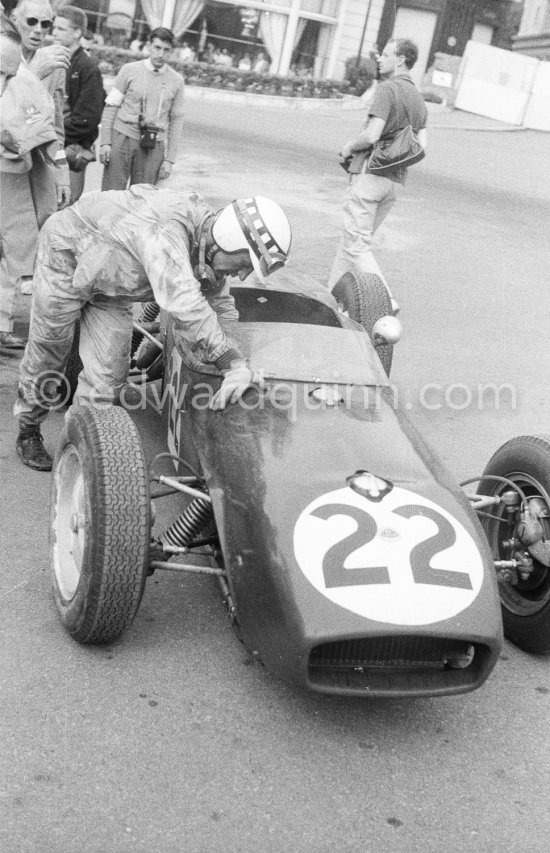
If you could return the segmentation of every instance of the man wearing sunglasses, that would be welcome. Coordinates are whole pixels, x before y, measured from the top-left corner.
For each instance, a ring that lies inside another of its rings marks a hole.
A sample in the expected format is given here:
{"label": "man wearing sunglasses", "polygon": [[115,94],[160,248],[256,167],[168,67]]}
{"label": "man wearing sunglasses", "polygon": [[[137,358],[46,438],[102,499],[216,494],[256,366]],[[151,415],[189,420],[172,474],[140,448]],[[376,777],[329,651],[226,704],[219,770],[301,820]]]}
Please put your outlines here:
{"label": "man wearing sunglasses", "polygon": [[[0,268],[0,344],[3,348],[24,349],[25,341],[13,333],[15,296],[19,286],[22,292],[30,292],[39,230],[49,216],[59,208],[68,204],[70,196],[69,175],[64,149],[63,105],[65,85],[65,69],[48,60],[45,64],[52,69],[40,79],[34,60],[37,54],[50,49],[42,47],[51,25],[51,8],[45,0],[21,0],[13,12],[12,21],[21,38],[21,66],[13,82],[13,87],[36,94],[32,122],[22,115],[31,130],[35,130],[43,124],[48,126],[48,141],[53,140],[47,147],[37,142],[30,152],[19,156],[2,150],[0,165],[2,208],[0,212],[0,232],[4,248],[4,255]],[[38,63],[38,69],[42,75],[46,65]],[[13,106],[12,117],[17,115],[17,106]],[[7,121],[7,116],[3,116],[3,124]]]}
{"label": "man wearing sunglasses", "polygon": [[69,65],[70,59],[70,52],[60,44],[46,44],[46,39],[50,35],[53,25],[53,15],[51,6],[47,0],[19,0],[12,14],[12,18],[22,38],[22,49],[24,62],[28,64],[36,76],[42,81],[55,100],[58,89],[60,93],[59,108],[62,113],[62,102],[63,91],[60,81],[64,81],[64,76],[61,72],[65,72]]}
{"label": "man wearing sunglasses", "polygon": [[[51,6],[47,0],[20,0],[12,14],[13,20],[21,36],[22,42],[22,61],[38,78],[53,98],[55,109],[55,122],[60,145],[59,160],[66,165],[63,151],[65,139],[63,113],[65,94],[65,73],[70,61],[70,51],[60,44],[44,44],[53,27],[53,15]],[[65,188],[58,190],[54,209],[69,202],[69,197]],[[58,176],[58,187],[68,185],[68,168],[65,174],[66,181],[60,181],[61,171]]]}
{"label": "man wearing sunglasses", "polygon": [[216,410],[238,401],[254,380],[253,374],[222,328],[223,321],[238,319],[225,277],[238,276],[242,281],[254,270],[261,279],[286,263],[291,243],[291,228],[285,213],[274,201],[260,197],[237,199],[216,214],[197,193],[184,193],[141,184],[124,191],[88,193],[70,207],[50,217],[40,235],[29,339],[21,366],[18,397],[14,412],[20,424],[16,447],[24,465],[39,470],[51,470],[53,460],[44,446],[39,427],[51,407],[59,407],[59,380],[73,341],[75,321],[80,317],[80,355],[83,365],[73,405],[108,405],[117,401],[126,382],[129,365],[132,325],[132,302],[156,300],[161,309],[174,316],[176,333],[181,335],[197,360],[215,365],[224,379],[210,406]]}

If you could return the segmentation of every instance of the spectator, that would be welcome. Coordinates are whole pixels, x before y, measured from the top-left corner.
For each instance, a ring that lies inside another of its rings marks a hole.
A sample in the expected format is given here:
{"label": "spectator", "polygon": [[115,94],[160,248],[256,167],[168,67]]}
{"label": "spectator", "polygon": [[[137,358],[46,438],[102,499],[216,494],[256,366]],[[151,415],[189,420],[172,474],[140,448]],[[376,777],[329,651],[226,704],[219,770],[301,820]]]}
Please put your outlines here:
{"label": "spectator", "polygon": [[87,14],[77,7],[66,5],[59,9],[54,20],[53,35],[54,43],[61,44],[69,50],[71,59],[66,75],[66,96],[64,112],[65,150],[70,171],[71,203],[77,200],[83,192],[86,166],[95,158],[92,150],[93,144],[98,135],[98,128],[102,113],[104,100],[103,79],[96,62],[89,57],[80,45],[81,38],[87,27]]}
{"label": "spectator", "polygon": [[22,60],[41,81],[53,98],[56,112],[56,125],[61,148],[64,142],[63,113],[65,94],[65,73],[70,61],[69,51],[61,45],[53,44],[45,45],[53,25],[52,9],[48,0],[19,0],[12,17],[22,39]]}
{"label": "spectator", "polygon": [[142,51],[144,43],[140,38],[134,38],[129,45],[129,49],[132,53],[140,55]]}
{"label": "spectator", "polygon": [[80,41],[80,45],[88,56],[92,56],[92,51],[94,44],[94,35],[92,31],[86,30],[82,35]]}
{"label": "spectator", "polygon": [[187,41],[184,41],[181,47],[178,52],[177,57],[179,62],[184,65],[188,64],[192,64],[195,60],[195,54],[193,49],[189,45]]}
{"label": "spectator", "polygon": [[270,67],[266,55],[263,51],[259,51],[253,66],[253,71],[258,74],[263,74],[268,73]]}
{"label": "spectator", "polygon": [[220,56],[218,60],[218,64],[227,67],[233,67],[233,59],[229,52],[227,48],[223,48],[221,52]]}
{"label": "spectator", "polygon": [[311,68],[304,63],[299,63],[296,68],[295,71],[296,76],[306,79],[312,79],[312,72]]}
{"label": "spectator", "polygon": [[[1,211],[7,206],[4,202],[0,207],[0,236],[2,240],[2,257],[0,261],[0,348],[17,349],[24,347],[24,341],[13,334],[13,311],[15,295],[15,288],[10,288],[10,280],[17,280],[17,268],[11,269],[18,261],[24,261],[24,258],[17,257],[17,235],[12,232],[8,235],[4,234],[6,223]],[[21,61],[21,39],[19,33],[9,24],[2,11],[0,35],[1,67],[0,74],[1,136],[3,143],[9,142],[5,137],[5,132],[8,128],[8,112],[5,101],[9,98],[8,85],[16,77]],[[2,143],[0,147],[0,187],[2,198],[8,198],[12,188],[11,184],[20,179],[18,174],[10,180],[9,174],[5,176],[3,170],[11,164],[4,156],[6,149]]]}
{"label": "spectator", "polygon": [[[29,341],[21,367],[18,398],[14,412],[20,423],[16,446],[24,464],[36,470],[51,470],[52,460],[44,447],[40,427],[52,402],[48,397],[62,370],[73,340],[75,321],[81,316],[80,353],[83,364],[73,405],[108,405],[117,401],[127,378],[132,324],[132,302],[154,299],[175,318],[175,332],[191,346],[197,357],[215,365],[225,378],[210,405],[215,409],[238,401],[253,381],[252,371],[224,333],[220,321],[238,318],[225,276],[247,277],[254,269],[264,277],[284,265],[290,248],[291,228],[285,213],[274,201],[263,198],[238,199],[214,214],[199,195],[141,186],[120,192],[86,194],[72,207],[51,218],[41,234]],[[48,374],[56,379],[48,383],[44,378]]]}
{"label": "spectator", "polygon": [[251,58],[249,53],[244,53],[238,63],[238,70],[245,71],[251,71]]}
{"label": "spectator", "polygon": [[398,308],[371,250],[372,237],[375,231],[386,217],[397,198],[397,189],[405,182],[407,169],[402,166],[383,176],[370,173],[367,165],[368,157],[375,143],[382,137],[389,136],[409,124],[419,133],[422,144],[426,145],[426,131],[427,111],[423,98],[416,88],[409,72],[417,60],[418,50],[415,44],[406,38],[388,42],[378,62],[381,81],[378,85],[368,112],[367,122],[359,135],[342,147],[341,154],[344,158],[353,155],[349,169],[350,182],[343,210],[343,234],[338,247],[329,280],[331,290],[342,275],[353,266],[364,272],[377,274],[386,285],[395,312]]}
{"label": "spectator", "polygon": [[172,32],[164,28],[157,28],[150,34],[150,57],[144,60],[128,63],[122,67],[107,97],[102,119],[100,159],[104,167],[102,190],[126,189],[127,183],[155,183],[170,176],[183,130],[184,78],[167,65],[166,61],[172,51],[174,40]]}
{"label": "spectator", "polygon": [[210,64],[214,62],[214,57],[216,52],[216,48],[212,42],[207,42],[206,46],[202,55],[201,61],[206,63],[210,63]]}
{"label": "spectator", "polygon": [[98,32],[95,32],[93,36],[94,43],[98,46],[102,46],[106,43],[102,34]]}
{"label": "spectator", "polygon": [[[36,94],[44,108],[37,108],[40,119],[53,128],[58,140],[47,148],[37,143],[25,156],[9,155],[3,149],[0,166],[0,182],[2,201],[0,208],[0,230],[3,246],[3,256],[0,266],[0,332],[4,346],[21,350],[26,342],[13,334],[15,298],[18,286],[24,294],[32,292],[32,275],[36,253],[39,228],[57,208],[66,206],[70,199],[69,175],[64,149],[63,105],[65,81],[65,68],[68,64],[68,51],[61,46],[41,47],[52,25],[52,10],[47,0],[22,0],[13,11],[13,23],[21,38],[21,67],[18,73],[27,93],[38,86]],[[53,95],[54,101],[50,101],[43,89]],[[38,130],[39,120],[33,130]]]}

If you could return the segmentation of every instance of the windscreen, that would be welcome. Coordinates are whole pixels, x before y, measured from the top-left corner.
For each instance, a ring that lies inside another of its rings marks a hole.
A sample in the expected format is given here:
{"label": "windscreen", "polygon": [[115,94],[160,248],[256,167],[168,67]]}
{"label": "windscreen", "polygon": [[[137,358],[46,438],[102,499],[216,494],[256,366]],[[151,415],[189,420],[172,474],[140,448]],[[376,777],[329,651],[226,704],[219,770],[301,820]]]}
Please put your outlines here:
{"label": "windscreen", "polygon": [[233,334],[243,355],[250,360],[253,370],[262,371],[265,378],[283,379],[308,382],[349,384],[375,386],[388,386],[389,382],[367,334],[363,331],[315,325],[288,323],[238,322]]}

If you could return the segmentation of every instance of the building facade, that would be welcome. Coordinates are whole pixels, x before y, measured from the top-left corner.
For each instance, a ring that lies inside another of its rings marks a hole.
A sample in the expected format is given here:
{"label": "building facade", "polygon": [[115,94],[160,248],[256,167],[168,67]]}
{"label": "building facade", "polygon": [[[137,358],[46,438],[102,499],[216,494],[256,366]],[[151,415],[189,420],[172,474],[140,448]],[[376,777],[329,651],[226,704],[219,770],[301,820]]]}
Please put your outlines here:
{"label": "building facade", "polygon": [[[286,75],[299,68],[317,78],[343,79],[347,61],[367,56],[377,45],[381,50],[391,36],[414,38],[419,47],[419,60],[412,74],[418,84],[438,51],[460,56],[469,38],[491,44],[502,12],[513,0],[80,0],[79,5],[97,13],[91,24],[106,31],[113,41],[122,43],[160,25],[170,27],[179,39],[184,39],[196,48],[209,39],[219,49],[225,48],[237,58],[244,53],[262,49],[267,53],[272,73]],[[533,0],[548,5],[550,0]]]}
{"label": "building facade", "polygon": [[[367,54],[375,45],[385,0],[273,0],[206,0],[168,0],[163,4],[162,23],[172,26],[177,35],[199,36],[205,20],[207,37],[237,48],[248,40],[253,41],[256,47],[259,41],[269,54],[271,73],[287,75],[295,65],[302,63],[316,78],[343,78],[346,59]],[[191,11],[181,22],[189,25],[182,34],[178,17],[186,8]],[[146,16],[148,0],[140,0]],[[189,24],[189,16],[196,13]]]}
{"label": "building facade", "polygon": [[525,0],[519,31],[514,40],[513,49],[543,60],[550,60],[550,0]]}

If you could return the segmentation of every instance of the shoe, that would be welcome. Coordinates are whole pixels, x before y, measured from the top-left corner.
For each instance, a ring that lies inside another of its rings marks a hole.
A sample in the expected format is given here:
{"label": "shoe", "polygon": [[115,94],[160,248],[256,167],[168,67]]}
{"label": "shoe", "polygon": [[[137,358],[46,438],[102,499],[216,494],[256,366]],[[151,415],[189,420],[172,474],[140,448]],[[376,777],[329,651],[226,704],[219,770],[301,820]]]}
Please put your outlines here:
{"label": "shoe", "polygon": [[53,459],[46,450],[43,443],[43,439],[38,426],[21,427],[16,443],[16,449],[24,465],[35,470],[44,471],[51,471],[53,464]]}
{"label": "shoe", "polygon": [[26,341],[10,332],[0,332],[0,347],[7,349],[24,349],[26,345]]}
{"label": "shoe", "polygon": [[33,276],[25,276],[21,278],[20,287],[20,293],[23,295],[32,295],[33,291]]}

